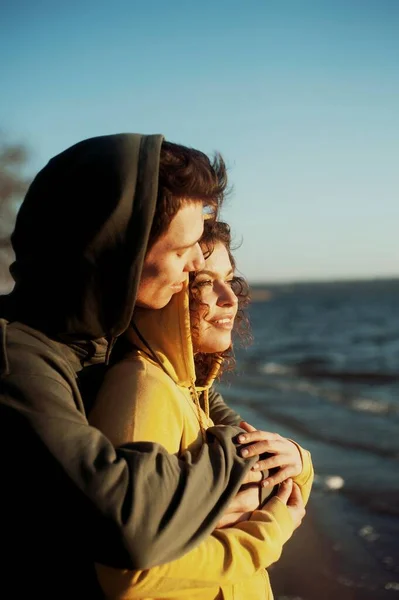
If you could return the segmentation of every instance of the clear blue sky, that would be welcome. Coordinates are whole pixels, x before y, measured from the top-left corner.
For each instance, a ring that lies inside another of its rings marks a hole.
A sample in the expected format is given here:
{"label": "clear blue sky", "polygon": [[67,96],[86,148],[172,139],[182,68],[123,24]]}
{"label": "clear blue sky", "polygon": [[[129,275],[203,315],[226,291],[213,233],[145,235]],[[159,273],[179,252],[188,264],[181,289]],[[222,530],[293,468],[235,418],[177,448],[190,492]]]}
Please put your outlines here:
{"label": "clear blue sky", "polygon": [[195,146],[207,152],[221,150],[228,164],[234,191],[223,213],[242,245],[237,252],[239,268],[251,281],[280,281],[399,275],[399,2],[395,0],[216,0],[78,1],[59,3],[47,0],[0,2],[0,127],[11,140],[27,142],[32,150],[31,170],[34,174],[50,157],[78,140],[95,135],[120,132],[163,133],[169,140]]}

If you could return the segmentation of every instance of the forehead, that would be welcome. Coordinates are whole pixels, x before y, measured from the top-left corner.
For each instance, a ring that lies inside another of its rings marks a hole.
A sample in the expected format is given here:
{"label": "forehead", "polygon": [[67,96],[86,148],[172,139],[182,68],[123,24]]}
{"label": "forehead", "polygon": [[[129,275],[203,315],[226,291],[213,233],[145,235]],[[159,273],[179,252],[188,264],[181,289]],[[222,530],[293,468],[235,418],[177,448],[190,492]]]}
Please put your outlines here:
{"label": "forehead", "polygon": [[195,244],[201,237],[203,230],[204,219],[203,206],[202,202],[187,201],[181,207],[172,220],[168,228],[163,237],[164,244],[169,248],[189,246]]}
{"label": "forehead", "polygon": [[230,271],[232,267],[232,265],[226,248],[221,242],[217,242],[214,247],[212,254],[206,259],[205,264],[205,269],[216,273],[226,273]]}

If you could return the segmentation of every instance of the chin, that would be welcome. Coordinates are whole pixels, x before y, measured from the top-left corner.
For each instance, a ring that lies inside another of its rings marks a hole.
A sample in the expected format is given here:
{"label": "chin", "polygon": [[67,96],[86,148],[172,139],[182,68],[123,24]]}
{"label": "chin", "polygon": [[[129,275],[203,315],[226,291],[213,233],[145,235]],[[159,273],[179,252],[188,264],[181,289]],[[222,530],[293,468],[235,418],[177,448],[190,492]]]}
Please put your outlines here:
{"label": "chin", "polygon": [[170,302],[172,295],[168,295],[167,297],[155,297],[150,299],[140,300],[136,301],[136,306],[147,309],[152,309],[154,310],[163,308]]}
{"label": "chin", "polygon": [[211,354],[216,353],[222,353],[227,350],[231,347],[231,338],[230,340],[225,342],[215,343],[215,340],[214,340],[208,344],[204,343],[205,344],[199,344],[200,348],[199,347],[199,352]]}
{"label": "chin", "polygon": [[169,297],[162,299],[158,299],[158,300],[154,302],[154,305],[150,308],[157,309],[161,309],[168,305],[172,297],[173,296],[169,296]]}

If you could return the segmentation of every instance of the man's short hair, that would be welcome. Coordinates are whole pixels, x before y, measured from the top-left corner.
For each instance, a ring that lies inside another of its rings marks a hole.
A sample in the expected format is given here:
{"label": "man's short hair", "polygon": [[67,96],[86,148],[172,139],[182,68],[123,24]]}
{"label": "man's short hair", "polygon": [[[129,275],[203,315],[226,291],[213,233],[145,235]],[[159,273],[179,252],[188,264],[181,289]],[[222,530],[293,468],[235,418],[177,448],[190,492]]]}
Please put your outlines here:
{"label": "man's short hair", "polygon": [[212,160],[201,151],[184,146],[164,141],[161,146],[157,202],[148,247],[149,249],[154,243],[168,228],[173,218],[185,202],[202,202],[203,206],[216,218],[225,195],[227,186],[227,171],[225,163],[221,155],[216,152]]}

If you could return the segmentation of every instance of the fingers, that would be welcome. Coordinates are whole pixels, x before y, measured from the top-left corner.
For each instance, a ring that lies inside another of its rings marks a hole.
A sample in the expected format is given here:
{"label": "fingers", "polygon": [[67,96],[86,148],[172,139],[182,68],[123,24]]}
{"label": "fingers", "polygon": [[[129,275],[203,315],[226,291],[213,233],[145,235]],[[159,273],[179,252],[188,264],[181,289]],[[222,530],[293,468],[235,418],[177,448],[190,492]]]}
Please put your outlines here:
{"label": "fingers", "polygon": [[294,483],[292,490],[291,495],[287,503],[287,507],[290,511],[294,521],[295,529],[301,525],[302,521],[305,516],[306,512],[304,503],[301,495],[300,488]]}
{"label": "fingers", "polygon": [[276,454],[269,457],[263,460],[261,460],[254,464],[252,468],[254,470],[266,470],[283,466],[288,464],[287,457],[282,454]]}
{"label": "fingers", "polygon": [[258,483],[262,481],[263,476],[261,471],[256,471],[250,470],[246,475],[242,481],[242,484],[253,483]]}
{"label": "fingers", "polygon": [[251,425],[247,422],[245,421],[241,421],[239,425],[239,426],[247,432],[252,432],[256,431],[256,428]]}
{"label": "fingers", "polygon": [[243,490],[239,492],[236,496],[237,504],[236,502],[238,508],[235,509],[235,513],[236,511],[243,512],[253,511],[257,509],[259,505],[259,487],[256,483],[248,486]]}
{"label": "fingers", "polygon": [[305,511],[304,504],[299,486],[295,483],[293,483],[292,490],[291,494],[287,503],[290,506],[296,506],[300,508],[302,506],[305,513]]}
{"label": "fingers", "polygon": [[[257,430],[253,428],[245,434],[239,434],[238,439],[239,443],[244,443],[246,444],[263,440],[270,439],[278,439],[282,437],[275,433]],[[251,426],[247,423],[247,427],[251,428]]]}
{"label": "fingers", "polygon": [[271,487],[283,482],[292,476],[292,469],[288,467],[280,469],[274,474],[268,477],[261,482],[261,487]]}
{"label": "fingers", "polygon": [[287,481],[282,482],[278,491],[276,495],[284,504],[287,504],[292,492],[293,484],[292,480],[290,479],[285,480]]}
{"label": "fingers", "polygon": [[[280,451],[284,451],[284,445],[279,435],[267,432],[259,432],[257,431],[252,433],[258,435],[256,441],[255,439],[251,445],[247,441],[244,446],[241,450],[241,455],[245,457],[249,457],[266,453],[276,453]],[[250,434],[245,434],[245,440]],[[241,441],[241,433],[238,440]]]}
{"label": "fingers", "polygon": [[237,513],[242,512],[245,510],[250,510],[251,507],[247,508],[245,505],[245,498],[243,498],[243,492],[239,491],[235,497],[232,500],[225,511],[224,516]]}

